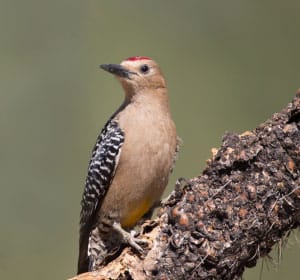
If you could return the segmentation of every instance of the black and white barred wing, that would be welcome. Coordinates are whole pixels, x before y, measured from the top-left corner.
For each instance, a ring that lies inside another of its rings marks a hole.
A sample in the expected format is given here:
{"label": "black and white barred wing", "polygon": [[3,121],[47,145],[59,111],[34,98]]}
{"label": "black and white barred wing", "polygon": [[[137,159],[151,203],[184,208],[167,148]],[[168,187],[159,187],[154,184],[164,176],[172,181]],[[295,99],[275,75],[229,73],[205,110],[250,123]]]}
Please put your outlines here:
{"label": "black and white barred wing", "polygon": [[124,140],[124,134],[116,121],[109,121],[103,129],[97,140],[96,144],[93,150],[91,159],[89,165],[84,191],[81,203],[82,208],[81,211],[81,218],[80,223],[83,227],[87,223],[101,202],[107,191],[113,178],[118,162]]}

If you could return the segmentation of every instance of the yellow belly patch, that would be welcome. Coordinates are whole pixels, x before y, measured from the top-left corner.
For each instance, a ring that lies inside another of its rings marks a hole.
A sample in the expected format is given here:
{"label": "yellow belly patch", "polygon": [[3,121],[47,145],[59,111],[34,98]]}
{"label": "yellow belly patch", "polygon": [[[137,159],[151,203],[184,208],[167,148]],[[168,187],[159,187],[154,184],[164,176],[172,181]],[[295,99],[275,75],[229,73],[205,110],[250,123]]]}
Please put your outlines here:
{"label": "yellow belly patch", "polygon": [[143,201],[130,210],[129,214],[121,220],[121,224],[123,228],[128,228],[133,227],[144,214],[150,209],[152,203],[153,202],[149,199]]}

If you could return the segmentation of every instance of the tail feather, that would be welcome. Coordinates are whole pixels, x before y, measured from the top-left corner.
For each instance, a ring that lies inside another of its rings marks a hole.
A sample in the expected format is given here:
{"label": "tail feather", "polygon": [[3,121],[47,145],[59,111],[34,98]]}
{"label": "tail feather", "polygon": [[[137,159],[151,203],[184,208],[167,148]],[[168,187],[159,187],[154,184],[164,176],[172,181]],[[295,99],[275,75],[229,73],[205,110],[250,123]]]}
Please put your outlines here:
{"label": "tail feather", "polygon": [[79,248],[79,253],[77,270],[77,274],[79,274],[90,271],[89,270],[89,262],[88,251],[89,235],[89,231],[86,227],[82,227],[80,231]]}

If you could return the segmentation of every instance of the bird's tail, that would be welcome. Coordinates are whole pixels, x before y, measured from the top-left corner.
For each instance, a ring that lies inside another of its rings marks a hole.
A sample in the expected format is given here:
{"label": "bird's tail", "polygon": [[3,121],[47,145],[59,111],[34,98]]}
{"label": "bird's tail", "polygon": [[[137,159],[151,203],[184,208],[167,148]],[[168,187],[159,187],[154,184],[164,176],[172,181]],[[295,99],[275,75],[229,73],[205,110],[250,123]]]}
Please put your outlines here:
{"label": "bird's tail", "polygon": [[77,274],[80,274],[89,271],[89,262],[88,251],[89,235],[89,231],[86,227],[82,227],[80,230],[79,247],[79,253],[77,270]]}

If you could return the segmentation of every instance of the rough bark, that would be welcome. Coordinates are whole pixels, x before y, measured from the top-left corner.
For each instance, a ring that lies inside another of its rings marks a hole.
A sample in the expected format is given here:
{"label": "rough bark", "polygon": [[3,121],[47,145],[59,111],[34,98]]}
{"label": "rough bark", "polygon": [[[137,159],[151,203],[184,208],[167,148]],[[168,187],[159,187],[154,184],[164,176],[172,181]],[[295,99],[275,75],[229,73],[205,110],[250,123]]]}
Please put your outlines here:
{"label": "rough bark", "polygon": [[269,254],[273,246],[287,236],[292,229],[299,227],[300,219],[300,91],[291,103],[279,113],[274,114],[270,119],[252,131],[248,131],[240,135],[228,133],[224,136],[222,145],[219,150],[213,149],[213,154],[201,176],[177,184],[175,189],[159,211],[159,217],[143,225],[140,237],[147,240],[149,244],[145,256],[141,257],[134,253],[130,248],[126,248],[119,257],[97,272],[92,272],[76,276],[71,280],[130,279],[241,279],[245,268],[255,266],[258,259]]}

